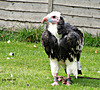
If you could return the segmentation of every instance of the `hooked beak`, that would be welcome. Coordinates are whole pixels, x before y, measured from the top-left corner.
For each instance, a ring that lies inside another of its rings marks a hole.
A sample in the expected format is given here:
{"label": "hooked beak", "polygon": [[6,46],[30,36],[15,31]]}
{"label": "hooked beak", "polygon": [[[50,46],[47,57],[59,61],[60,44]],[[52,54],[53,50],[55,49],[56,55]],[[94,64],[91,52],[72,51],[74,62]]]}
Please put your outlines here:
{"label": "hooked beak", "polygon": [[47,17],[44,17],[42,21],[43,24],[48,21]]}
{"label": "hooked beak", "polygon": [[59,22],[59,18],[58,18],[55,16],[53,16],[50,18],[46,16],[46,17],[43,18],[42,23],[44,24],[46,22],[52,22],[50,23],[55,24]]}

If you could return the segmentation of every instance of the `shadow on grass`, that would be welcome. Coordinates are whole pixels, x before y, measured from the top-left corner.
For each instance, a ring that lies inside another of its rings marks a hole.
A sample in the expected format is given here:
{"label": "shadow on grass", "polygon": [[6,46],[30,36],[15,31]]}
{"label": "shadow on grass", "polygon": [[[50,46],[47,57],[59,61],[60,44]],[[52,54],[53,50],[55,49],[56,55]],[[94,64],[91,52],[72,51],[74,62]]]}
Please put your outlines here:
{"label": "shadow on grass", "polygon": [[79,84],[81,86],[96,87],[100,88],[100,78],[96,78],[88,77],[83,77],[79,76],[78,79],[76,79],[73,77],[72,76],[73,84]]}

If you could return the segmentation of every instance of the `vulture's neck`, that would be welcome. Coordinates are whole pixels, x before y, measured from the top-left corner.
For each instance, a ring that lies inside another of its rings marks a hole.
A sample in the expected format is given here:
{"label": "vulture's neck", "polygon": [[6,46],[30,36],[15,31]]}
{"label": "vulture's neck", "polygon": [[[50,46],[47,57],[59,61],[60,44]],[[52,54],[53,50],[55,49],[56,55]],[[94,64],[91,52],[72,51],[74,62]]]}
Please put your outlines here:
{"label": "vulture's neck", "polygon": [[61,39],[62,35],[59,35],[58,32],[57,28],[57,24],[55,24],[49,23],[48,27],[48,31],[50,31],[52,35],[53,34],[57,39],[59,44],[60,41],[60,37]]}

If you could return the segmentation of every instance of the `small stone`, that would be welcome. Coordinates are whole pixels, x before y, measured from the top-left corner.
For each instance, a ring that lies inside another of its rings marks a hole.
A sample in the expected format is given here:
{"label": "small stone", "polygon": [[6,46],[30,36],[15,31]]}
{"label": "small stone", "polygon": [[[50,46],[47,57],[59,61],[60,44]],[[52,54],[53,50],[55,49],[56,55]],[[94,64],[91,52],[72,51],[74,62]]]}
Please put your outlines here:
{"label": "small stone", "polygon": [[11,74],[11,77],[13,77],[13,74]]}
{"label": "small stone", "polygon": [[97,73],[100,73],[100,71],[97,71]]}
{"label": "small stone", "polygon": [[26,85],[29,86],[29,84]]}
{"label": "small stone", "polygon": [[11,58],[7,57],[7,61],[8,60]]}
{"label": "small stone", "polygon": [[9,53],[10,56],[14,56],[14,53],[10,52],[12,53]]}
{"label": "small stone", "polygon": [[11,83],[14,85],[15,83],[16,82]]}

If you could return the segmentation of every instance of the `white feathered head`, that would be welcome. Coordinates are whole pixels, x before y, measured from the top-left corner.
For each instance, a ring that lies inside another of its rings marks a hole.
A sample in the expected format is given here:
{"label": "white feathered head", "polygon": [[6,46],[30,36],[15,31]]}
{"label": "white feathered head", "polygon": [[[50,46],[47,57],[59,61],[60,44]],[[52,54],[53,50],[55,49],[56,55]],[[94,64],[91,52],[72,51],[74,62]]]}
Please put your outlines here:
{"label": "white feathered head", "polygon": [[55,23],[59,22],[61,14],[60,12],[54,11],[48,14],[48,15],[43,18],[42,23],[47,22]]}

